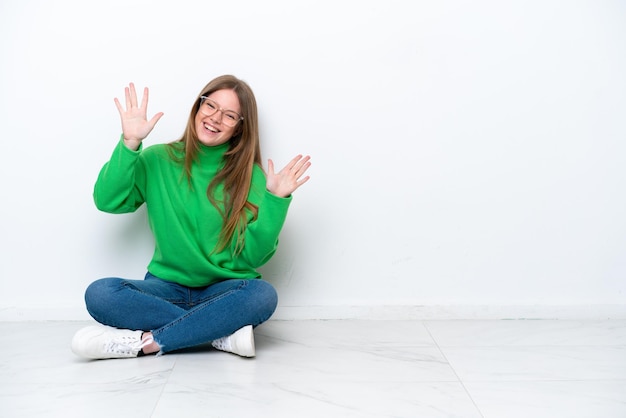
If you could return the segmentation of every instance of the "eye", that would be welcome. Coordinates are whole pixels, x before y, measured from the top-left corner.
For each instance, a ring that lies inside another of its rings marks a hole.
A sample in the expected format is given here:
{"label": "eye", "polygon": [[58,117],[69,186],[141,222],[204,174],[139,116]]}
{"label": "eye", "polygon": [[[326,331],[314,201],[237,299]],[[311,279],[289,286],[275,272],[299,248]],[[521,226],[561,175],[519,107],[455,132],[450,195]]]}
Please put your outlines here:
{"label": "eye", "polygon": [[208,107],[212,110],[216,110],[217,108],[217,106],[212,102],[208,100],[206,100],[205,103],[207,106]]}
{"label": "eye", "polygon": [[226,112],[225,115],[225,116],[231,120],[235,121],[239,119],[239,116],[236,114],[230,112]]}

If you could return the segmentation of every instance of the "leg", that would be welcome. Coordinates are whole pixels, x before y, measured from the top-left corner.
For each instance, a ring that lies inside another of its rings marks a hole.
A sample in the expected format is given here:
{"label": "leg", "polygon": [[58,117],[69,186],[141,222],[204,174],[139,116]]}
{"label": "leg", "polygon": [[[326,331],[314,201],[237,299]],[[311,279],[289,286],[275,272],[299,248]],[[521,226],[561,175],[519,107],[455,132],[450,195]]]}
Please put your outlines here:
{"label": "leg", "polygon": [[102,324],[124,329],[148,331],[146,336],[153,338],[157,345],[145,347],[147,353],[158,346],[163,353],[207,343],[232,334],[239,329],[247,325],[255,327],[270,318],[277,306],[277,295],[275,289],[267,282],[260,280],[226,280],[205,288],[188,288],[147,274],[145,280],[128,280],[116,278],[110,278],[98,280],[88,287],[85,297],[88,311],[94,319]]}
{"label": "leg", "polygon": [[152,335],[161,348],[161,352],[169,352],[210,342],[231,334],[248,324],[255,327],[269,319],[276,309],[277,303],[277,295],[275,290],[267,281],[253,279],[251,280],[228,280],[200,289],[189,289],[192,293],[192,307],[174,320],[159,328],[152,331]]}
{"label": "leg", "polygon": [[87,310],[94,319],[102,324],[124,329],[149,331],[163,326],[173,321],[185,313],[188,300],[188,289],[175,283],[165,281],[148,274],[145,280],[129,280],[117,278],[106,278],[95,281],[87,289],[85,295]]}

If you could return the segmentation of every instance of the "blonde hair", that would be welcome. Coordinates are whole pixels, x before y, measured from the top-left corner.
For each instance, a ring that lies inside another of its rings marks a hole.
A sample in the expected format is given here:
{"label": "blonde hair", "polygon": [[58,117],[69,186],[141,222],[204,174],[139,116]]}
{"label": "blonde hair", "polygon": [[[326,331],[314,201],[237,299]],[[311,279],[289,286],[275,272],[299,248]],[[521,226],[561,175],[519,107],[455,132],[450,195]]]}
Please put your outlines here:
{"label": "blonde hair", "polygon": [[[220,213],[223,220],[222,228],[218,245],[213,252],[220,252],[227,248],[236,239],[233,256],[238,255],[243,249],[246,224],[246,210],[251,211],[255,219],[258,213],[258,207],[247,201],[254,165],[262,166],[259,139],[258,118],[256,101],[252,90],[247,83],[231,75],[223,75],[212,80],[203,88],[195,101],[189,116],[186,128],[182,137],[171,144],[173,150],[178,143],[184,146],[183,170],[189,182],[191,182],[191,168],[199,153],[200,145],[195,127],[195,117],[200,108],[201,102],[201,96],[208,96],[212,93],[219,90],[231,90],[237,95],[240,105],[240,114],[244,117],[236,127],[235,131],[229,142],[229,147],[224,156],[224,166],[211,181],[207,188],[207,197]],[[224,201],[218,202],[215,197],[215,188],[222,183],[224,187]],[[174,157],[174,153],[170,152],[170,156]]]}

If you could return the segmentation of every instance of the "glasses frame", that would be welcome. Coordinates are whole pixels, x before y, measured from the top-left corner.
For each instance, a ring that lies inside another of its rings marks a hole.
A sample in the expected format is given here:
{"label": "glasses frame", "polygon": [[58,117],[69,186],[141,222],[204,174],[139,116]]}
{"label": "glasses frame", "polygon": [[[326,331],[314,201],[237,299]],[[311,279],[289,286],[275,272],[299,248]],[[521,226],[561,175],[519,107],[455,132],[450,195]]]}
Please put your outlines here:
{"label": "glasses frame", "polygon": [[[208,116],[212,116],[218,112],[218,111],[222,113],[222,122],[226,125],[232,127],[236,127],[239,122],[244,120],[243,116],[233,110],[225,109],[221,108],[218,103],[208,97],[204,95],[200,97],[199,111],[203,113],[204,115]],[[203,104],[208,100],[215,104],[215,112],[208,114],[203,111]],[[226,112],[231,112],[237,115],[238,119],[234,122],[235,123],[231,126],[223,121],[229,120],[224,118]]]}

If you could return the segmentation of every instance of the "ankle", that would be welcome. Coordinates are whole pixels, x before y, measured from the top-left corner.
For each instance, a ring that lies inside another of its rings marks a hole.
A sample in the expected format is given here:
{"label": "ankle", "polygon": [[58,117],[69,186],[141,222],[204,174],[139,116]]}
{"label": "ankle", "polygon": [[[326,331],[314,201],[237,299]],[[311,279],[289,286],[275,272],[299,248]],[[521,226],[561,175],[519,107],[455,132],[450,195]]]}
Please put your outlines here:
{"label": "ankle", "polygon": [[158,343],[155,341],[151,332],[144,332],[141,337],[142,342],[145,342],[150,341],[150,343],[146,345],[142,348],[142,352],[147,355],[147,354],[151,354],[156,353],[160,351],[160,347]]}

